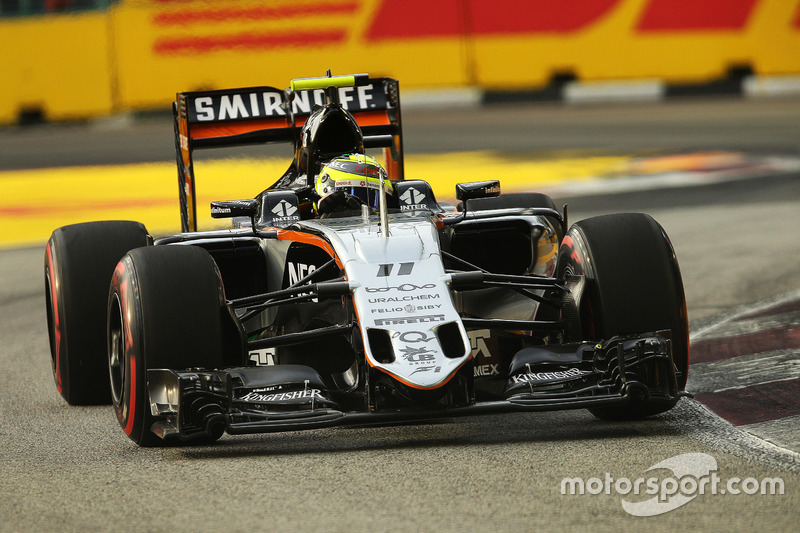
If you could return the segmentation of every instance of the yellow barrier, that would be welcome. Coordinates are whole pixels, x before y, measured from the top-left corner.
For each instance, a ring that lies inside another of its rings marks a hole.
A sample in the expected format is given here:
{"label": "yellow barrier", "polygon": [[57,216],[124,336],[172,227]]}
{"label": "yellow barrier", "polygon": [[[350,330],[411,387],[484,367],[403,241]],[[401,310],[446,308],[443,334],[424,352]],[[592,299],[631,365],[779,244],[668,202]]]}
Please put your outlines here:
{"label": "yellow barrier", "polygon": [[108,114],[121,106],[115,104],[112,93],[114,78],[112,67],[113,58],[109,48],[110,19],[106,13],[100,11],[75,14],[55,14],[18,18],[0,18],[0,52],[2,59],[0,74],[0,123],[14,123],[22,112],[41,113],[50,120],[74,119]]}
{"label": "yellow barrier", "polygon": [[23,109],[41,109],[50,120],[98,115],[120,110],[166,108],[179,91],[271,84],[285,85],[294,77],[322,75],[329,67],[335,75],[359,72],[398,78],[404,88],[470,86],[488,89],[518,89],[542,87],[558,75],[585,81],[646,78],[678,83],[701,83],[721,78],[733,68],[762,75],[799,74],[800,66],[800,0],[416,0],[289,0],[220,2],[211,0],[120,0],[105,12],[0,18],[0,46],[5,58],[0,84],[0,122],[12,122]]}
{"label": "yellow barrier", "polygon": [[[94,167],[77,167],[0,172],[0,247],[36,245],[43,243],[54,229],[62,225],[95,220],[131,219],[143,222],[152,234],[159,235],[180,231],[180,215],[174,162]],[[438,200],[454,200],[456,183],[480,180],[502,168],[505,172],[502,185],[504,192],[535,190],[566,183],[584,182],[604,176],[613,176],[633,159],[629,156],[577,157],[541,160],[510,158],[491,152],[469,152],[464,153],[409,155],[406,162],[407,176],[427,180],[434,187]],[[220,224],[230,226],[230,220],[215,220],[210,217],[209,206],[211,201],[250,198],[284,173],[290,159],[263,159],[206,160],[197,165],[199,229],[209,229]],[[121,184],[110,188],[109,183]]]}
{"label": "yellow barrier", "polygon": [[463,43],[459,39],[413,40],[370,43],[366,34],[373,24],[382,0],[278,0],[267,2],[247,0],[236,2],[235,8],[212,1],[148,2],[130,0],[120,4],[114,15],[118,29],[116,47],[120,65],[119,88],[121,101],[133,109],[167,105],[176,92],[276,84],[280,89],[289,85],[289,79],[322,75],[330,68],[334,75],[367,72],[374,77],[391,76],[401,80],[402,87],[427,86],[459,86],[468,84]]}
{"label": "yellow barrier", "polygon": [[[669,83],[704,83],[725,77],[730,69],[745,67],[760,75],[780,75],[800,72],[800,2],[788,0],[599,0],[595,2],[555,2],[563,6],[575,7],[575,3],[587,5],[582,18],[573,18],[573,26],[552,24],[549,32],[486,35],[475,39],[474,52],[478,85],[485,87],[527,87],[545,84],[552,75],[564,72],[586,81],[643,78],[657,79]],[[593,13],[590,6],[600,6]]]}

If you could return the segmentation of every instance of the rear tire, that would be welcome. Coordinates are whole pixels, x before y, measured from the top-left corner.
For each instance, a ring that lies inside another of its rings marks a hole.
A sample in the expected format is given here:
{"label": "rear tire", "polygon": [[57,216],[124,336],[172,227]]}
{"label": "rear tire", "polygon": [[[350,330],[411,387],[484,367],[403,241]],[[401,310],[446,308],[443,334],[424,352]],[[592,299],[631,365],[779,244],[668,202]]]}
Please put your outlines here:
{"label": "rear tire", "polygon": [[45,252],[45,294],[48,331],[53,372],[56,388],[70,405],[110,404],[110,389],[107,376],[106,335],[106,305],[111,277],[120,258],[131,249],[148,246],[147,231],[141,223],[128,221],[102,221],[65,226],[55,230],[48,241]]}
{"label": "rear tire", "polygon": [[[650,215],[631,213],[600,216],[578,222],[571,227],[559,250],[557,273],[559,277],[570,274],[587,276],[587,284],[579,306],[581,327],[584,339],[568,339],[573,341],[608,339],[616,335],[644,333],[668,329],[672,331],[672,345],[673,359],[678,375],[678,388],[684,390],[687,378],[689,343],[685,296],[679,267],[671,244],[663,229]],[[596,417],[603,419],[636,419],[666,411],[672,407],[661,402],[646,402],[632,399],[630,403],[621,407],[589,409]]]}
{"label": "rear tire", "polygon": [[[193,246],[174,245],[152,247],[134,250],[123,257],[115,269],[108,298],[108,369],[111,379],[111,394],[118,421],[126,434],[140,446],[163,446],[171,443],[152,433],[151,428],[156,419],[151,413],[147,384],[147,370],[160,368],[183,370],[192,367],[215,369],[224,366],[224,337],[222,316],[225,300],[216,263],[205,249]],[[221,436],[221,432],[206,440],[213,441]]]}

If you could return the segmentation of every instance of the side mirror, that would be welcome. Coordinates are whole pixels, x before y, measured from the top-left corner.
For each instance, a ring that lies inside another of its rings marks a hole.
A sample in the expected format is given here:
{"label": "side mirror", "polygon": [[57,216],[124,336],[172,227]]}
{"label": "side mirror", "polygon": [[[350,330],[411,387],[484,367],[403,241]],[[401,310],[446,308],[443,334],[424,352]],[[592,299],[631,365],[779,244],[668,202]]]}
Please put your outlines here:
{"label": "side mirror", "polygon": [[258,213],[258,201],[255,199],[245,199],[247,200],[216,201],[211,203],[211,214],[212,218],[230,218],[244,216],[251,218],[255,217]]}
{"label": "side mirror", "polygon": [[478,198],[494,197],[499,196],[501,191],[499,180],[490,180],[488,181],[461,183],[456,185],[456,196],[463,204],[463,208],[460,217],[447,218],[442,222],[446,225],[451,225],[456,224],[466,219],[467,211],[467,201],[471,199]]}
{"label": "side mirror", "polygon": [[456,195],[457,199],[465,203],[470,199],[477,198],[494,197],[499,196],[501,191],[499,180],[491,180],[487,181],[463,183],[456,184]]}

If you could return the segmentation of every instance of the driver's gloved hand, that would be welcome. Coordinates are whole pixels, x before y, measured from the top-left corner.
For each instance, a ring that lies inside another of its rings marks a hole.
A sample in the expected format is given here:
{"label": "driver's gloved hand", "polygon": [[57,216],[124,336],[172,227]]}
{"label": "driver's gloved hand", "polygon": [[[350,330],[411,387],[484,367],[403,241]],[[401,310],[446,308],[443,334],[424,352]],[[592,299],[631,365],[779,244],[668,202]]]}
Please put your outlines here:
{"label": "driver's gloved hand", "polygon": [[343,193],[345,197],[344,206],[344,210],[357,210],[361,209],[362,201],[356,196],[347,193]]}

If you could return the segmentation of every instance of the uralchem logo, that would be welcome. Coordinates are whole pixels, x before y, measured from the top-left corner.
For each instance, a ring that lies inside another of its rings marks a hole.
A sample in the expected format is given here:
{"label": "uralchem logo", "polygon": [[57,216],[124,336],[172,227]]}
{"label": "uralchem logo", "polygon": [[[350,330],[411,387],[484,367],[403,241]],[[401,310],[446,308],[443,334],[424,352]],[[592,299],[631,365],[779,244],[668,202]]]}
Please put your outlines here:
{"label": "uralchem logo", "polygon": [[[654,472],[651,477],[640,477],[633,480],[624,477],[616,479],[607,472],[603,478],[593,477],[585,481],[581,478],[564,478],[561,482],[561,495],[582,495],[617,494],[623,496],[622,507],[626,512],[634,516],[647,517],[663,514],[678,508],[692,501],[699,495],[711,494],[754,495],[783,495],[785,490],[783,478],[767,478],[761,479],[732,477],[723,482],[718,473],[718,465],[714,457],[704,453],[688,453],[669,458],[650,467],[646,472]],[[642,494],[654,497],[644,500],[638,500],[634,497]],[[671,475],[659,475],[658,471],[662,472],[670,471]]]}

